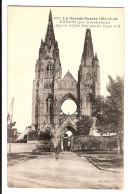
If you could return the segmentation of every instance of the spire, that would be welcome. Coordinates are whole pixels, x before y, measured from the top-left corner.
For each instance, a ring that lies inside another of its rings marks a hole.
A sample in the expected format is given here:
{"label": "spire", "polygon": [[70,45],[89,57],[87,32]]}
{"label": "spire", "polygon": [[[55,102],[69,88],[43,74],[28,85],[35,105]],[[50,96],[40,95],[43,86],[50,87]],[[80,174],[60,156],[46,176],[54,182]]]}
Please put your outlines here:
{"label": "spire", "polygon": [[94,59],[97,60],[98,60],[97,53],[95,53],[95,55]]}
{"label": "spire", "polygon": [[49,21],[52,21],[52,13],[50,8],[49,17]]}
{"label": "spire", "polygon": [[99,61],[97,55],[97,53],[95,53],[95,55],[93,59],[93,64],[92,62],[93,67],[97,67],[98,66],[99,68]]}
{"label": "spire", "polygon": [[55,41],[54,27],[53,29],[52,13],[50,9],[48,20],[47,30],[44,42],[43,41],[41,38],[41,44],[39,50],[39,60],[44,59],[54,59],[58,61],[56,63],[59,65],[60,65],[59,52],[58,44],[56,40]]}
{"label": "spire", "polygon": [[50,11],[48,21],[48,25],[46,34],[45,39],[45,41],[43,42],[45,42],[49,45],[55,42],[55,38],[53,26],[52,15],[51,9]]}
{"label": "spire", "polygon": [[84,48],[82,56],[82,62],[83,60],[85,65],[86,64],[86,60],[90,60],[90,58],[92,62],[94,55],[93,50],[93,46],[92,42],[91,33],[90,29],[87,29],[86,32],[84,46]]}

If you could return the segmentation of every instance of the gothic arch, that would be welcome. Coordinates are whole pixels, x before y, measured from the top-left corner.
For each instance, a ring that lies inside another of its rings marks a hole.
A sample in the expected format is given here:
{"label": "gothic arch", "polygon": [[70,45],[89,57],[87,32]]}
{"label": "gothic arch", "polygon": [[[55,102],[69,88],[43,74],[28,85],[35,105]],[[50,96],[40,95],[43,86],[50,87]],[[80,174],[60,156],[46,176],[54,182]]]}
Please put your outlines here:
{"label": "gothic arch", "polygon": [[50,94],[49,94],[46,99],[46,112],[50,112],[52,99]]}
{"label": "gothic arch", "polygon": [[87,72],[86,77],[88,81],[91,80],[91,76],[92,76],[90,72]]}
{"label": "gothic arch", "polygon": [[63,104],[66,100],[73,100],[75,103],[77,107],[76,108],[76,113],[78,110],[78,102],[76,97],[71,93],[68,93],[64,95],[59,103],[59,111],[60,109],[59,113],[62,112],[63,112],[61,108]]}
{"label": "gothic arch", "polygon": [[64,95],[61,101],[60,106],[62,106],[63,102],[68,99],[72,99],[76,104],[77,105],[78,104],[77,99],[73,94],[69,93],[68,93]]}
{"label": "gothic arch", "polygon": [[51,134],[51,128],[47,126],[44,131],[45,132],[46,131],[50,131]]}
{"label": "gothic arch", "polygon": [[71,134],[76,134],[77,131],[76,131],[74,127],[69,124],[66,126],[66,127],[61,130],[61,134],[64,135],[67,131],[71,131],[73,133]]}
{"label": "gothic arch", "polygon": [[50,62],[49,62],[46,67],[46,74],[47,76],[51,76],[53,72],[52,73],[53,69],[53,64]]}
{"label": "gothic arch", "polygon": [[76,134],[77,130],[78,130],[75,123],[74,122],[69,116],[59,127],[56,131],[56,136],[63,135],[69,130],[70,131],[74,134]]}

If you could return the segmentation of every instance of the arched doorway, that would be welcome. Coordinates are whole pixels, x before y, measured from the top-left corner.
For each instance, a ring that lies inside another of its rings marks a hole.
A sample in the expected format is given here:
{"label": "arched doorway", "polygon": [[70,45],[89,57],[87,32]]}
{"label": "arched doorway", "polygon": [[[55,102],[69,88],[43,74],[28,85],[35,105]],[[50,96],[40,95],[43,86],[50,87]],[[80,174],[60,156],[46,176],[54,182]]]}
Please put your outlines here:
{"label": "arched doorway", "polygon": [[[77,128],[75,123],[69,115],[67,118],[60,126],[55,132],[55,138],[56,136],[59,140],[61,146],[61,150],[64,151],[68,151],[70,150],[71,152],[73,145],[73,141],[74,137],[76,134],[78,129]],[[66,144],[65,142],[66,140]]]}
{"label": "arched doorway", "polygon": [[68,130],[64,135],[63,138],[63,150],[66,151],[71,151],[71,146],[72,142],[71,141],[71,136],[74,134],[72,132]]}
{"label": "arched doorway", "polygon": [[64,151],[72,151],[73,145],[73,139],[75,131],[74,130],[72,127],[69,126],[64,129],[65,131],[66,132],[62,135],[61,140],[61,150]]}

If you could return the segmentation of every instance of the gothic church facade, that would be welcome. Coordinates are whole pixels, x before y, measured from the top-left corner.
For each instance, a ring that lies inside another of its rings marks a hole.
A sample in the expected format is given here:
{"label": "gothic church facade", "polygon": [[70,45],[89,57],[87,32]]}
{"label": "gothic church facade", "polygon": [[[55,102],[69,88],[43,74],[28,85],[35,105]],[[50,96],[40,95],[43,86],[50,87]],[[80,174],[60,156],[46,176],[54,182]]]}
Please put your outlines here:
{"label": "gothic church facade", "polygon": [[[78,80],[77,82],[69,71],[68,71],[62,79],[62,69],[59,52],[58,43],[55,38],[54,30],[53,25],[52,14],[50,10],[47,29],[45,40],[41,40],[41,43],[39,51],[39,57],[36,63],[35,72],[35,80],[33,81],[32,102],[32,129],[39,133],[41,131],[50,130],[54,134],[63,135],[68,129],[74,133],[77,129],[75,123],[80,119],[82,115],[91,115],[92,111],[92,102],[91,97],[97,97],[100,93],[100,72],[99,61],[96,54],[94,54],[91,33],[90,29],[87,29],[86,32],[83,53],[81,59],[81,63],[79,67],[78,76]],[[77,105],[77,109],[75,113],[71,115],[66,115],[62,112],[61,107],[63,102],[68,99],[72,99]]]}

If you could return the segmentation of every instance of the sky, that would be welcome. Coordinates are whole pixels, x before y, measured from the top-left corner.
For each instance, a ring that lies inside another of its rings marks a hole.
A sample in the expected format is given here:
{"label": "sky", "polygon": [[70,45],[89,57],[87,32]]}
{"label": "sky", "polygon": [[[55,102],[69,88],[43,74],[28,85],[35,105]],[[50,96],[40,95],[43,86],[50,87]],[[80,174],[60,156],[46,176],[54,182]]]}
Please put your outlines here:
{"label": "sky", "polygon": [[[52,12],[55,36],[58,43],[62,68],[62,78],[66,74],[68,70],[70,71],[76,80],[83,50],[86,29],[88,24],[91,31],[94,52],[96,52],[99,60],[101,85],[101,95],[108,95],[106,88],[106,84],[108,83],[108,75],[110,75],[114,78],[118,75],[122,77],[124,73],[123,69],[124,65],[124,12],[122,8],[81,8],[59,7],[61,8],[51,7]],[[35,67],[38,57],[41,38],[44,40],[47,28],[49,11],[50,11],[50,7],[26,7],[8,6],[8,51],[7,49],[8,56],[7,63],[8,77],[8,110],[9,110],[12,98],[14,98],[13,121],[16,121],[16,127],[19,132],[23,132],[27,126],[31,126],[32,98],[32,84],[35,77]],[[109,25],[105,25],[101,24],[101,26],[90,25],[90,18],[98,18],[98,22],[104,22],[105,17],[109,19],[111,17],[116,19],[111,21]],[[66,23],[59,23],[59,21],[63,21],[63,16]]]}

